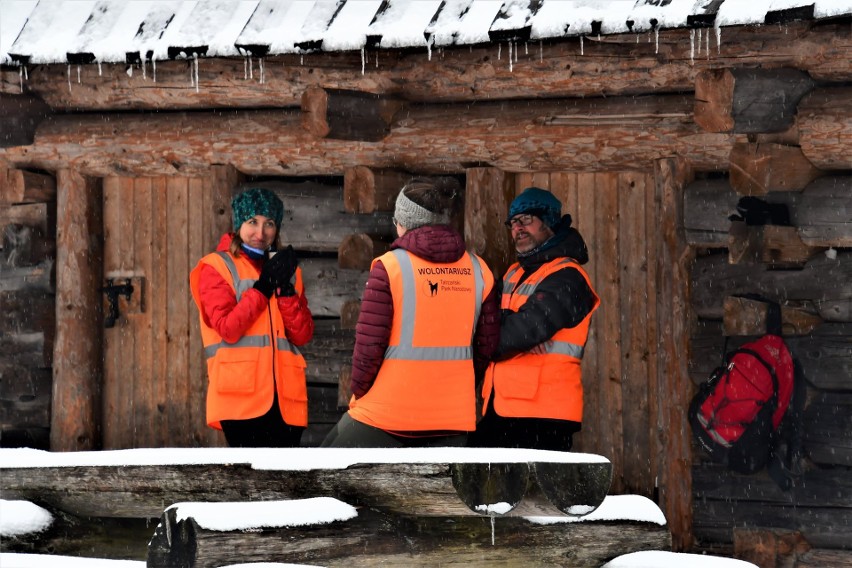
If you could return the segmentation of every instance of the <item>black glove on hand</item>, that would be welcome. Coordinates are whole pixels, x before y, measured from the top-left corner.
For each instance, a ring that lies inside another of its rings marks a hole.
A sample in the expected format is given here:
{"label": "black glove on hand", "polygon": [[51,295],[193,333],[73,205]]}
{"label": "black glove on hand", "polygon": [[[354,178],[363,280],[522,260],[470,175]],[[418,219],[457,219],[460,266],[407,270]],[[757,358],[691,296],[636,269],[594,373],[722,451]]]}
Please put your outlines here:
{"label": "black glove on hand", "polygon": [[253,287],[261,291],[268,299],[277,288],[288,285],[295,271],[297,264],[296,254],[291,245],[284,250],[279,252],[270,259],[265,262],[260,275]]}

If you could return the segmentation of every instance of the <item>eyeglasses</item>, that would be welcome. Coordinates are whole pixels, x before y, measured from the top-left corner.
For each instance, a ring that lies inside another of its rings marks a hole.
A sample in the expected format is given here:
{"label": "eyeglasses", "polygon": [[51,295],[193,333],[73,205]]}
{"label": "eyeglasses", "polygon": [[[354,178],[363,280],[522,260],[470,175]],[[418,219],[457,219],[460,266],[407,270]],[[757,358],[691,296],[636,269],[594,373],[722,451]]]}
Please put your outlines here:
{"label": "eyeglasses", "polygon": [[520,227],[525,227],[531,224],[535,218],[535,216],[531,214],[521,214],[512,218],[505,222],[506,228],[512,229],[516,225]]}

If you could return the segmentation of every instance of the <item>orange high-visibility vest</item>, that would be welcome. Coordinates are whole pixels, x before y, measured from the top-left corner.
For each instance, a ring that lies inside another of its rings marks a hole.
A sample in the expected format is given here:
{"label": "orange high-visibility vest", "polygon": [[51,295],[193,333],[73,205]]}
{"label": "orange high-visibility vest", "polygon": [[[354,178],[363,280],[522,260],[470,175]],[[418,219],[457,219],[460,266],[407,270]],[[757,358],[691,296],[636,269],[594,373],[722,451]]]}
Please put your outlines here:
{"label": "orange high-visibility vest", "polygon": [[[236,343],[227,343],[205,320],[204,310],[200,303],[199,280],[202,266],[206,264],[214,268],[231,286],[238,301],[256,282],[259,272],[252,263],[243,256],[235,257],[223,250],[208,255],[201,259],[190,275],[191,292],[200,313],[202,340],[208,368],[207,422],[212,428],[221,429],[220,420],[242,420],[262,416],[271,408],[276,388],[282,417],[287,424],[294,426],[307,426],[307,389],[305,375],[305,361],[299,350],[286,339],[282,315],[274,298],[268,302],[267,313],[260,316]],[[304,289],[300,268],[296,269],[294,285],[296,292],[301,295]]]}
{"label": "orange high-visibility vest", "polygon": [[592,288],[588,274],[571,258],[558,258],[543,265],[519,285],[523,270],[518,263],[513,264],[504,276],[501,308],[516,312],[523,306],[543,279],[556,271],[571,268],[578,270],[586,281],[594,296],[594,304],[589,313],[576,327],[561,329],[554,334],[547,353],[541,355],[524,352],[506,360],[491,363],[487,371],[482,391],[484,401],[483,412],[493,392],[495,410],[499,416],[510,417],[550,418],[582,422],[583,396],[580,365],[588,335],[591,316],[600,304],[599,298]]}
{"label": "orange high-visibility vest", "polygon": [[364,396],[350,403],[349,413],[352,418],[369,425],[389,431],[417,431],[438,430],[471,431],[475,429],[476,417],[475,382],[472,358],[472,342],[483,301],[494,286],[493,277],[482,259],[472,253],[465,253],[457,262],[446,264],[431,263],[402,249],[395,249],[379,258],[388,273],[394,309],[390,340],[381,366],[373,385]]}

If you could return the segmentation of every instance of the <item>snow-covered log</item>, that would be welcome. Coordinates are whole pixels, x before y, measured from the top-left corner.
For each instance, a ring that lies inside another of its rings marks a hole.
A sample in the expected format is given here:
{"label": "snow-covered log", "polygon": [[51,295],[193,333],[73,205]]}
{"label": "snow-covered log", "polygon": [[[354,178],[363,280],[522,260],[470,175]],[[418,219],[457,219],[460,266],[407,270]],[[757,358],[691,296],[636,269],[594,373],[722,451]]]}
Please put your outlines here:
{"label": "snow-covered log", "polygon": [[[165,510],[149,546],[147,564],[150,568],[211,567],[250,562],[305,563],[330,567],[352,567],[386,565],[401,566],[495,566],[504,565],[598,567],[615,556],[641,550],[671,550],[671,538],[661,514],[654,504],[645,498],[629,495],[606,498],[600,517],[576,522],[564,517],[501,518],[445,516],[429,517],[394,514],[372,508],[358,508],[356,516],[322,519],[316,516],[320,504],[312,504],[316,518],[315,522],[287,521],[287,508],[301,506],[299,501],[267,503],[182,503]],[[621,501],[630,501],[636,509],[617,513]],[[239,518],[240,509],[254,521],[244,526]],[[224,524],[218,519],[225,515],[229,517]],[[260,509],[268,509],[275,508],[265,515]]]}

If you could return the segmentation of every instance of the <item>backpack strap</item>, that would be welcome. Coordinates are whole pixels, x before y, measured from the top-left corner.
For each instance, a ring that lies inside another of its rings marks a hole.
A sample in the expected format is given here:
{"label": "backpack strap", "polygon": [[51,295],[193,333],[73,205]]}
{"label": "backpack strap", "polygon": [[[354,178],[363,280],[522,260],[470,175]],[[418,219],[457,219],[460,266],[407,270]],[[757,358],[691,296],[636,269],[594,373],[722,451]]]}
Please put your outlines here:
{"label": "backpack strap", "polygon": [[774,335],[781,336],[783,331],[780,303],[765,299],[762,300],[767,303],[766,329],[766,333]]}

